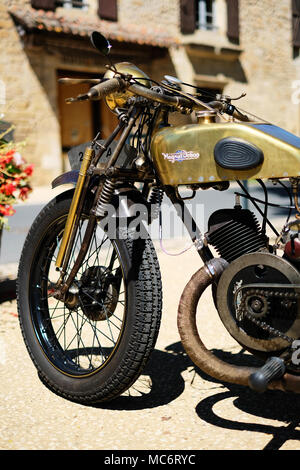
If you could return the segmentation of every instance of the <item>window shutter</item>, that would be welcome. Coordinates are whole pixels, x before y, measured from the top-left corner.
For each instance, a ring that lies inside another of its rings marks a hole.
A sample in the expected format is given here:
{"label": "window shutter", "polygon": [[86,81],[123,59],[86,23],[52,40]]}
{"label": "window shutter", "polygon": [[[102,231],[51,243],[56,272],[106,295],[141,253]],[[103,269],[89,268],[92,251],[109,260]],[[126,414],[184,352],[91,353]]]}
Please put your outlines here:
{"label": "window shutter", "polygon": [[293,42],[293,46],[299,48],[300,48],[300,0],[292,0],[292,26]]}
{"label": "window shutter", "polygon": [[237,0],[227,0],[227,35],[229,39],[235,40],[239,40],[239,1]]}
{"label": "window shutter", "polygon": [[56,6],[56,1],[54,0],[31,0],[31,6],[36,9],[50,10],[54,11]]}
{"label": "window shutter", "polygon": [[292,0],[292,11],[293,15],[299,15],[300,17],[300,0]]}
{"label": "window shutter", "polygon": [[116,21],[118,20],[117,7],[117,0],[99,0],[98,7],[98,14],[100,18],[105,20],[112,21]]}
{"label": "window shutter", "polygon": [[196,26],[196,12],[195,1],[193,0],[180,0],[180,20],[181,32],[184,34],[190,34],[194,33]]}
{"label": "window shutter", "polygon": [[293,46],[296,47],[300,47],[300,16],[293,16],[292,26],[293,28]]}

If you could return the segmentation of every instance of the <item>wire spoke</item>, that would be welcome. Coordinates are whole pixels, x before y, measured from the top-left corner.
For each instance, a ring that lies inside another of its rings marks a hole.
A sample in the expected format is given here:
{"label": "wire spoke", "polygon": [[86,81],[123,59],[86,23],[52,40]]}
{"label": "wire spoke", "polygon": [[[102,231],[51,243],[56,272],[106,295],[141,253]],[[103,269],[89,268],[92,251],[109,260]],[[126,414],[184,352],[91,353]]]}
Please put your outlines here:
{"label": "wire spoke", "polygon": [[[67,294],[65,301],[55,298],[55,287],[60,275],[56,269],[55,263],[62,238],[65,219],[61,219],[53,230],[53,234],[44,250],[45,255],[40,268],[40,273],[35,286],[42,303],[40,308],[43,317],[42,321],[45,341],[51,351],[51,361],[58,361],[57,367],[65,367],[67,372],[73,375],[94,371],[108,361],[116,346],[122,333],[122,327],[125,317],[126,293],[122,279],[122,270],[114,244],[98,226],[94,229],[84,260],[79,269],[74,283],[78,289],[77,293]],[[87,218],[80,219],[70,254],[66,274],[70,272],[76,261],[84,236],[86,228]]]}

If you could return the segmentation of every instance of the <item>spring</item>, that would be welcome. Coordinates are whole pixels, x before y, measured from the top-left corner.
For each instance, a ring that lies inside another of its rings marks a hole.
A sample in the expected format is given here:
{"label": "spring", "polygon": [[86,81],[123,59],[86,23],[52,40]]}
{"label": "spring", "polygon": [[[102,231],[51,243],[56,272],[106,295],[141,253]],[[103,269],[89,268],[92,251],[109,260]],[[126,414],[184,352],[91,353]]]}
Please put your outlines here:
{"label": "spring", "polygon": [[150,193],[148,197],[148,202],[150,206],[151,216],[151,220],[155,220],[158,216],[163,197],[163,191],[162,189],[157,187],[158,186],[155,186],[151,188]]}
{"label": "spring", "polygon": [[100,196],[97,203],[96,212],[96,216],[101,217],[105,216],[107,206],[110,202],[115,188],[115,183],[111,180],[107,179],[104,183]]}

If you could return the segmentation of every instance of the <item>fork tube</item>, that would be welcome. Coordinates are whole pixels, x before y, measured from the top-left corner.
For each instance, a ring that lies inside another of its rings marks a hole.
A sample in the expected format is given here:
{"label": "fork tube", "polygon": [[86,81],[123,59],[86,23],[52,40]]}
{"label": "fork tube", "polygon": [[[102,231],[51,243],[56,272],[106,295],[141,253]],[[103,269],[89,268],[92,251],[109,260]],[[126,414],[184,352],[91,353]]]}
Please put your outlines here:
{"label": "fork tube", "polygon": [[81,246],[78,255],[66,282],[63,285],[61,289],[63,295],[70,287],[83,261],[91,241],[92,235],[94,231],[97,222],[95,215],[90,215]]}
{"label": "fork tube", "polygon": [[78,178],[74,194],[72,200],[65,227],[62,240],[60,246],[56,261],[56,267],[61,268],[64,257],[69,245],[71,235],[75,222],[76,215],[79,202],[83,187],[85,182],[87,171],[93,156],[94,156],[94,151],[92,147],[87,147],[84,154],[82,163],[80,169]]}

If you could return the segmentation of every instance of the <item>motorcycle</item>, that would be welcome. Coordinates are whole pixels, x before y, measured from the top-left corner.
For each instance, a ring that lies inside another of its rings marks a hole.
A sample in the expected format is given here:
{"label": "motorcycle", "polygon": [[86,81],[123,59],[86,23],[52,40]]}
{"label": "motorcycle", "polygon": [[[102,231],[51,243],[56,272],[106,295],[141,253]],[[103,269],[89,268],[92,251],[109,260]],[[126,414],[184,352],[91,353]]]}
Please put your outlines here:
{"label": "motorcycle", "polygon": [[[260,393],[270,388],[300,393],[300,326],[299,313],[300,277],[300,209],[298,203],[300,172],[300,138],[235,106],[231,97],[224,95],[208,96],[174,77],[167,76],[160,82],[154,81],[135,65],[125,62],[113,64],[109,56],[110,44],[99,32],[91,34],[92,45],[109,60],[103,79],[60,78],[65,85],[86,82],[92,85],[88,92],[68,99],[69,103],[81,101],[105,99],[107,105],[118,119],[118,124],[110,136],[103,141],[98,133],[92,141],[71,149],[69,156],[72,169],[53,180],[52,187],[68,184],[74,187],[59,194],[44,207],[33,223],[25,241],[19,265],[17,288],[18,309],[21,329],[28,351],[41,379],[51,391],[69,400],[86,404],[114,399],[130,388],[142,373],[156,342],[162,310],[162,290],[160,270],[154,247],[146,226],[159,216],[163,195],[168,197],[182,221],[203,264],[186,285],[180,300],[178,312],[178,329],[183,347],[196,366],[219,381],[245,385]],[[214,305],[224,326],[239,345],[263,362],[261,367],[253,368],[229,364],[218,358],[206,348],[199,335],[196,322],[197,306],[206,288],[211,288]],[[227,191],[233,181],[240,187],[234,207],[215,211],[209,217],[207,231],[203,234],[188,209],[181,188],[189,188],[192,198],[197,191],[212,188],[218,192]],[[287,220],[279,233],[268,218],[269,201],[266,180],[285,188],[290,198],[290,205],[286,205]],[[194,114],[197,122],[175,126],[169,124],[169,113]],[[245,182],[251,179],[258,181],[264,192],[264,200],[251,196]],[[252,210],[241,207],[241,195],[262,215],[261,223]],[[274,232],[276,239],[271,244],[266,225]],[[140,217],[137,225],[137,206]],[[290,220],[292,210],[296,215]]]}

